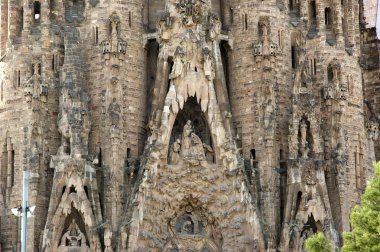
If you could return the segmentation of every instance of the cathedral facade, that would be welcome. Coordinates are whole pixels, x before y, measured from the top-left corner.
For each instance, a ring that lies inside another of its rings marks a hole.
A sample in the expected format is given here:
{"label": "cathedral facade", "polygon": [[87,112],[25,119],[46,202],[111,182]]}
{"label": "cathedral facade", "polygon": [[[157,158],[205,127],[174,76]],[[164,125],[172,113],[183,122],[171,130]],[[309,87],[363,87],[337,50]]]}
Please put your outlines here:
{"label": "cathedral facade", "polygon": [[20,220],[9,211],[22,203],[22,171],[30,171],[28,204],[36,206],[34,216],[28,219],[27,251],[58,251],[199,252],[304,251],[304,242],[312,234],[322,231],[337,251],[342,245],[342,233],[350,230],[349,216],[351,208],[360,202],[360,197],[373,173],[372,165],[380,151],[377,141],[378,136],[380,100],[377,96],[379,87],[379,45],[375,30],[369,23],[368,1],[339,0],[170,0],[0,0],[0,251],[20,251]]}

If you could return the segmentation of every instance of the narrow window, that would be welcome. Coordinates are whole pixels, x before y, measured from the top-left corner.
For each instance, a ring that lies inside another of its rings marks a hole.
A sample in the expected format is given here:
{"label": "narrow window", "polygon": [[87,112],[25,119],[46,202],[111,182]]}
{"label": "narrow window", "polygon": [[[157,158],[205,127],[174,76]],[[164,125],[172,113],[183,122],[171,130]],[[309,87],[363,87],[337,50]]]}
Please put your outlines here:
{"label": "narrow window", "polygon": [[17,86],[20,87],[21,85],[21,72],[19,69],[17,72]]}
{"label": "narrow window", "polygon": [[252,160],[256,160],[256,150],[255,149],[251,149],[250,151],[250,155]]}
{"label": "narrow window", "polygon": [[34,1],[34,19],[35,21],[39,21],[41,17],[41,6],[40,2],[36,1],[35,3]]}
{"label": "narrow window", "polygon": [[11,152],[11,171],[12,169],[11,176],[11,185],[13,188],[14,184],[15,170],[15,163],[14,165],[15,159],[15,152],[13,149]]}
{"label": "narrow window", "polygon": [[330,8],[326,8],[325,11],[325,23],[326,27],[330,28],[331,24],[332,26],[331,17],[331,10]]}
{"label": "narrow window", "polygon": [[38,69],[38,73],[41,77],[42,70],[41,69],[41,64],[39,64],[37,65]]}
{"label": "narrow window", "polygon": [[129,12],[129,26],[131,29],[132,25],[132,14],[130,10]]}
{"label": "narrow window", "polygon": [[3,101],[3,81],[1,82],[0,93],[0,100]]}
{"label": "narrow window", "polygon": [[234,16],[232,15],[234,15],[233,10],[232,8],[229,9],[230,15],[230,24],[233,24],[234,20]]}
{"label": "narrow window", "polygon": [[295,46],[292,46],[291,49],[291,56],[292,64],[292,68],[295,69],[297,64],[296,63],[296,51]]}
{"label": "narrow window", "polygon": [[282,38],[283,32],[284,31],[280,30],[278,32],[278,44],[281,49],[282,47]]}
{"label": "narrow window", "polygon": [[285,160],[283,148],[282,150],[281,148],[279,153],[280,155],[280,160]]}
{"label": "narrow window", "polygon": [[97,45],[99,41],[99,34],[98,27],[96,27],[95,30],[95,44]]}
{"label": "narrow window", "polygon": [[101,167],[102,165],[102,148],[99,148],[99,157],[98,166]]}
{"label": "narrow window", "polygon": [[52,58],[52,69],[54,73],[55,70],[55,56],[53,53]]}
{"label": "narrow window", "polygon": [[244,18],[243,16],[244,22],[244,30],[248,30],[248,18],[247,14],[244,14]]}
{"label": "narrow window", "polygon": [[316,22],[317,18],[316,2],[315,1],[311,1],[310,4],[310,12],[311,22],[314,23]]}
{"label": "narrow window", "polygon": [[24,13],[23,8],[21,8],[19,13],[20,17],[20,23],[19,28],[20,26],[19,35],[21,35],[23,29],[24,17],[23,18]]}
{"label": "narrow window", "polygon": [[127,148],[127,158],[131,158],[131,149],[129,148]]}

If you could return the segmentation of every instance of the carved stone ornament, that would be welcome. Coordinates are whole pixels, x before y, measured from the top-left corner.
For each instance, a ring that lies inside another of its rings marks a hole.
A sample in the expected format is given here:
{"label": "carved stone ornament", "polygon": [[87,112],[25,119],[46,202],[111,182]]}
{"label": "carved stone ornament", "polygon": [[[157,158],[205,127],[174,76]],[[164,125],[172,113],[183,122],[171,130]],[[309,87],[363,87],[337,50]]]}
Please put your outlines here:
{"label": "carved stone ornament", "polygon": [[109,39],[106,40],[101,43],[102,44],[102,48],[103,54],[107,54],[111,53],[118,54],[125,54],[127,49],[127,42],[124,41],[120,36],[120,19],[116,12],[113,12],[110,17],[109,20],[110,25],[111,29],[109,36]]}
{"label": "carved stone ornament", "polygon": [[27,102],[31,102],[33,98],[34,99],[41,100],[39,101],[46,102],[47,101],[48,91],[48,84],[43,82],[40,74],[41,72],[41,64],[39,63],[33,63],[32,66],[32,74],[30,78],[28,78],[24,84],[24,95],[26,98]]}
{"label": "carved stone ornament", "polygon": [[366,127],[367,129],[367,133],[368,139],[373,140],[375,140],[374,141],[378,139],[378,134],[379,124],[375,118],[373,117],[371,117],[367,123]]}
{"label": "carved stone ornament", "polygon": [[195,134],[192,124],[190,120],[188,120],[183,129],[182,138],[177,140],[170,146],[169,155],[169,164],[178,164],[180,158],[186,161],[191,165],[196,165],[203,164],[206,160],[205,151],[205,147],[212,150],[210,146],[203,144],[199,136]]}
{"label": "carved stone ornament", "polygon": [[278,45],[272,42],[270,38],[270,21],[268,17],[264,17],[260,19],[259,23],[259,27],[260,41],[256,43],[253,43],[253,51],[255,56],[276,56],[279,50]]}
{"label": "carved stone ornament", "polygon": [[183,24],[187,25],[191,25],[194,23],[198,23],[202,21],[202,17],[204,13],[208,8],[208,1],[200,0],[179,0],[176,5],[176,9],[177,8],[179,13],[182,14],[183,20]]}
{"label": "carved stone ornament", "polygon": [[86,238],[79,228],[74,219],[73,219],[68,229],[63,235],[61,239],[61,243],[58,249],[58,252],[70,252],[74,251],[83,252],[88,252],[91,250],[90,249],[86,243]]}

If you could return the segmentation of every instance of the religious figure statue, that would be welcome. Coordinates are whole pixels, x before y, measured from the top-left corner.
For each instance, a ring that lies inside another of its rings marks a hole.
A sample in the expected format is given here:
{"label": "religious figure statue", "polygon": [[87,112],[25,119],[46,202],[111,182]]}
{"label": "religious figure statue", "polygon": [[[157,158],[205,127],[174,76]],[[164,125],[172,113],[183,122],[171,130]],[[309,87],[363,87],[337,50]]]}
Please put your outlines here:
{"label": "religious figure statue", "polygon": [[109,112],[111,120],[111,126],[115,128],[117,128],[119,127],[119,123],[121,110],[120,105],[116,102],[116,98],[113,98],[113,100],[109,107]]}
{"label": "religious figure statue", "polygon": [[193,128],[190,120],[188,120],[185,125],[183,129],[182,138],[182,142],[181,140],[182,145],[181,152],[182,150],[181,155],[183,156],[187,156],[191,145],[190,136],[191,132],[192,134]]}
{"label": "religious figure statue", "polygon": [[192,124],[190,120],[188,120],[183,129],[181,145],[181,155],[182,157],[193,165],[197,165],[206,160],[205,152],[204,150],[204,146],[201,139],[194,132]]}
{"label": "religious figure statue", "polygon": [[307,138],[307,127],[308,127],[305,121],[306,120],[301,120],[300,127],[301,138],[300,141],[300,151],[303,159],[304,158],[308,158],[308,155],[310,151],[309,144],[306,138]]}
{"label": "religious figure statue", "polygon": [[180,139],[176,139],[176,141],[170,146],[169,159],[169,163],[172,164],[178,164],[179,160],[179,155],[181,147],[181,143]]}
{"label": "religious figure statue", "polygon": [[[74,219],[73,220],[69,227],[67,232],[62,236],[61,241],[61,245],[59,246],[58,251],[66,252],[72,251],[89,252],[90,250],[86,243],[86,239],[84,234],[81,231],[77,225]],[[76,248],[77,250],[74,249]]]}
{"label": "religious figure statue", "polygon": [[112,245],[112,233],[108,224],[105,230],[104,237],[104,242],[105,248],[104,252],[113,252]]}
{"label": "religious figure statue", "polygon": [[207,79],[211,81],[213,79],[213,75],[212,58],[212,53],[210,49],[209,48],[205,48],[202,50],[203,54],[204,72]]}
{"label": "religious figure statue", "polygon": [[169,79],[173,80],[174,79],[181,76],[183,72],[183,67],[184,61],[183,63],[184,52],[183,47],[182,49],[179,45],[176,49],[175,53],[173,66],[172,71],[169,76]]}

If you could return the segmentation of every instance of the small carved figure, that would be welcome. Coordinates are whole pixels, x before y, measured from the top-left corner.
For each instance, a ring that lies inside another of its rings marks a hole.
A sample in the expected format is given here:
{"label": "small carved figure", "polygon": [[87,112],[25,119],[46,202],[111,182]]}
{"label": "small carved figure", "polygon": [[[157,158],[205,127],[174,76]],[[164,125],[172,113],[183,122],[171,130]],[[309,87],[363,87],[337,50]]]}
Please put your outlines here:
{"label": "small carved figure", "polygon": [[212,66],[212,52],[209,48],[205,48],[202,50],[203,54],[204,72],[207,79],[211,81],[213,77],[212,74],[213,73]]}
{"label": "small carved figure", "polygon": [[105,248],[104,252],[113,252],[112,245],[112,233],[109,225],[108,224],[105,230],[104,237],[104,244]]}
{"label": "small carved figure", "polygon": [[121,231],[121,248],[122,252],[126,252],[127,250],[128,233],[127,230],[126,226],[122,226]]}
{"label": "small carved figure", "polygon": [[182,136],[182,142],[181,140],[182,148],[182,156],[187,156],[188,150],[190,149],[191,143],[190,139],[190,135],[193,131],[192,123],[189,119],[184,126]]}
{"label": "small carved figure", "polygon": [[300,141],[300,151],[303,159],[304,158],[308,158],[308,155],[310,151],[309,144],[306,138],[307,136],[307,127],[308,127],[305,121],[306,120],[301,120],[300,127],[301,138]]}
{"label": "small carved figure", "polygon": [[379,124],[374,116],[371,116],[367,124],[367,129],[368,139],[373,140],[375,140],[374,141],[378,139],[378,132]]}
{"label": "small carved figure", "polygon": [[334,97],[333,88],[329,85],[329,86],[324,87],[324,99],[326,100],[335,98]]}
{"label": "small carved figure", "polygon": [[218,16],[213,14],[211,14],[210,17],[210,22],[209,37],[211,41],[214,41],[220,33],[221,31],[221,23]]}
{"label": "small carved figure", "polygon": [[90,252],[89,248],[86,243],[86,239],[84,234],[81,231],[77,225],[74,219],[73,219],[72,223],[71,223],[67,232],[62,236],[61,240],[61,244],[58,250],[59,251],[67,251],[64,247],[79,248],[81,252]]}
{"label": "small carved figure", "polygon": [[169,79],[174,79],[181,76],[183,72],[183,63],[184,65],[183,59],[184,55],[184,51],[182,47],[178,46],[176,49],[175,53],[174,62],[173,66],[172,71],[169,76]]}
{"label": "small carved figure", "polygon": [[113,98],[113,100],[109,107],[109,112],[111,120],[111,126],[115,128],[118,128],[119,126],[120,117],[121,109],[119,104],[117,103],[116,98]]}
{"label": "small carved figure", "polygon": [[169,158],[169,163],[172,164],[178,164],[179,160],[179,153],[181,150],[181,140],[177,139],[170,147]]}
{"label": "small carved figure", "polygon": [[188,161],[193,165],[197,165],[202,161],[206,160],[206,158],[203,144],[200,138],[194,132],[192,124],[190,120],[188,120],[183,129],[181,147],[181,157]]}

